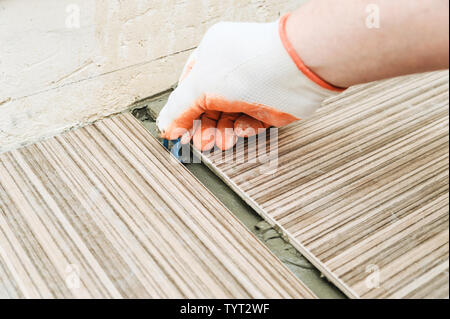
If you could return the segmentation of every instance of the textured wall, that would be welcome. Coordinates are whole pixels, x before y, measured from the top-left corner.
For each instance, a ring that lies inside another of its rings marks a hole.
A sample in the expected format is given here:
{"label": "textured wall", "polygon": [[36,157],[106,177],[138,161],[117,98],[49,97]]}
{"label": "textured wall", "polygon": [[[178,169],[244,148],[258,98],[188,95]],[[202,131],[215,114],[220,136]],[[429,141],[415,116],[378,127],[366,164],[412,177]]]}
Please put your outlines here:
{"label": "textured wall", "polygon": [[[214,23],[221,20],[248,21],[269,21],[275,19],[281,14],[297,7],[303,0],[281,0],[277,1],[263,0],[176,0],[154,1],[132,0],[123,1],[115,0],[42,0],[38,1],[16,0],[0,0],[0,152],[56,134],[66,129],[83,124],[125,109],[133,102],[162,90],[175,83],[181,68],[191,49],[197,45],[206,29]],[[77,21],[79,15],[79,28]]]}

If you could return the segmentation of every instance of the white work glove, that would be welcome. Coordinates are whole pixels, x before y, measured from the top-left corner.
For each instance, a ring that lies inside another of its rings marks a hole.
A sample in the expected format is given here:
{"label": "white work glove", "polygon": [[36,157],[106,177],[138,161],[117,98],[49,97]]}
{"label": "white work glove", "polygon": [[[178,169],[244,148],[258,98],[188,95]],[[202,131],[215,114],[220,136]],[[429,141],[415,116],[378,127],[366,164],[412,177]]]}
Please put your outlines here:
{"label": "white work glove", "polygon": [[[181,143],[188,143],[193,136],[194,146],[202,151],[211,149],[215,144],[223,150],[233,147],[238,136],[244,137],[256,134],[262,129],[271,126],[279,127],[309,116],[319,107],[323,99],[342,90],[323,81],[306,67],[296,53],[286,36],[285,25],[288,14],[278,21],[271,23],[240,23],[222,22],[210,27],[197,49],[192,53],[184,69],[178,86],[172,93],[157,119],[157,124],[163,138],[172,140],[182,136]],[[201,119],[201,127],[197,125],[193,127],[194,120]]]}

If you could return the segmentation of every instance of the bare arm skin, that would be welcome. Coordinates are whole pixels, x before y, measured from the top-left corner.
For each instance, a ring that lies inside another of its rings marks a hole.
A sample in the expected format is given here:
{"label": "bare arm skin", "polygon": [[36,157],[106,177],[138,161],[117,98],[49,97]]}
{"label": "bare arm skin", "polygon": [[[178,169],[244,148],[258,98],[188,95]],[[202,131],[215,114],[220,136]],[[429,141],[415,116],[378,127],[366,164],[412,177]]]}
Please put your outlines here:
{"label": "bare arm skin", "polygon": [[[345,87],[358,84],[408,74],[449,68],[449,0],[311,0],[291,14],[286,25],[287,35],[304,64],[326,81],[338,87]],[[379,9],[379,28],[373,26],[369,28],[366,23],[367,17],[374,12],[367,5],[376,5]]]}

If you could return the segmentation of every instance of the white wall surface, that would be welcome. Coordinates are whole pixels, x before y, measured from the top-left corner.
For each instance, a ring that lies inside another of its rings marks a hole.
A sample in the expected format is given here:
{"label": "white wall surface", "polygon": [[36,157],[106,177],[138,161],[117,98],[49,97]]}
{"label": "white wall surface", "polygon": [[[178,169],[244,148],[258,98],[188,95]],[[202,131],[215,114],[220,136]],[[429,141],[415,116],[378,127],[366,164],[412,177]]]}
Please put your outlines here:
{"label": "white wall surface", "polygon": [[191,49],[195,47],[208,27],[221,20],[238,21],[272,21],[282,14],[294,9],[304,0],[162,0],[0,0],[0,152],[21,146],[123,110],[135,101],[164,90],[176,82],[182,67]]}

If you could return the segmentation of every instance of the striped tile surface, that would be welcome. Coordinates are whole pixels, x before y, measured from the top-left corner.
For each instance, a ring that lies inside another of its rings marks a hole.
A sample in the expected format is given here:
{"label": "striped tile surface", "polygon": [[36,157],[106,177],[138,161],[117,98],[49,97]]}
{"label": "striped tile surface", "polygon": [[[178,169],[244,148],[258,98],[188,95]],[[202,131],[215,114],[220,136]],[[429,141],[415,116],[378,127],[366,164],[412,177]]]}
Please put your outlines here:
{"label": "striped tile surface", "polygon": [[243,298],[247,297],[294,298],[314,298],[313,294],[214,197],[181,165],[129,114],[124,114],[97,123],[0,156],[0,297],[13,298],[157,298],[198,297]]}
{"label": "striped tile surface", "polygon": [[204,161],[269,222],[279,227],[294,245],[330,279],[351,298],[448,298],[449,294],[449,207],[448,203],[449,179],[449,101],[448,70],[405,77],[354,87],[327,101],[314,117],[280,129],[278,133],[278,168],[273,174],[263,174],[266,163],[258,158],[255,164],[248,159],[255,159],[256,149],[245,144],[235,152],[235,156],[245,157],[245,163],[223,160],[221,152],[203,155]]}

